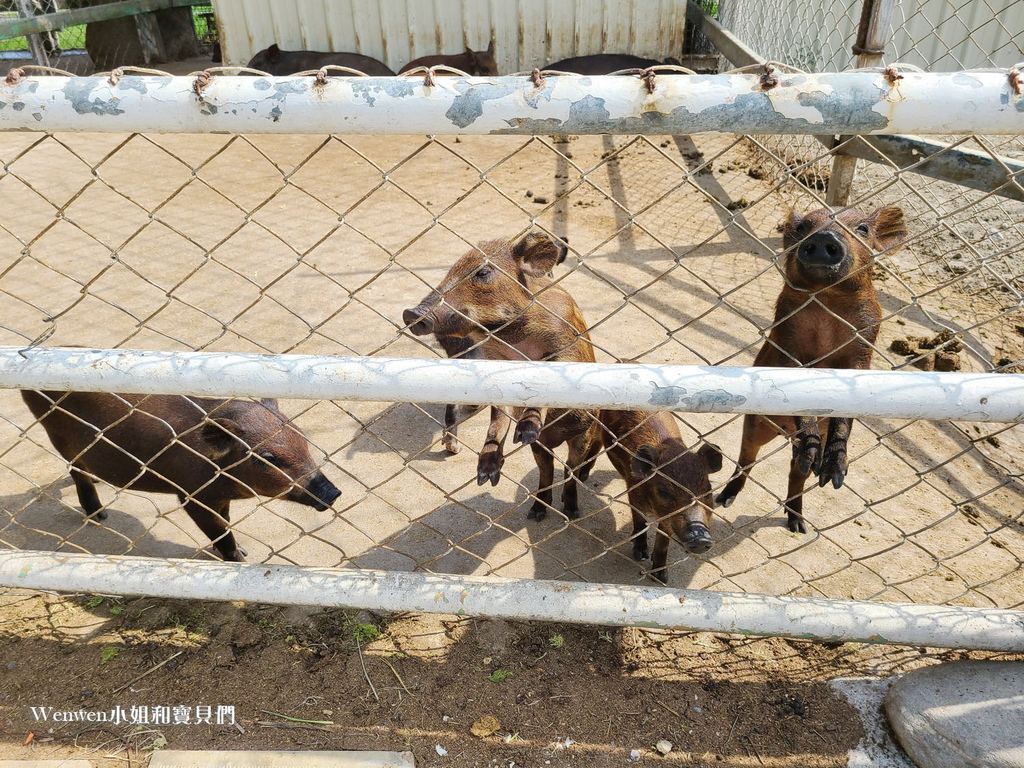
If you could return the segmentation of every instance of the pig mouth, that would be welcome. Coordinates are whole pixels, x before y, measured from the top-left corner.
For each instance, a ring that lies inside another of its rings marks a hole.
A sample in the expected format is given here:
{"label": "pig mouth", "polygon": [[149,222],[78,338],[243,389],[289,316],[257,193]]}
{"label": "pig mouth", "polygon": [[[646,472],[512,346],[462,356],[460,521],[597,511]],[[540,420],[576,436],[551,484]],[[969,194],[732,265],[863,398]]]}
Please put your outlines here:
{"label": "pig mouth", "polygon": [[329,488],[310,489],[301,487],[295,487],[284,496],[289,500],[311,507],[318,511],[324,511],[330,508],[335,500],[340,497],[341,492],[331,484]]}
{"label": "pig mouth", "polygon": [[434,332],[435,328],[435,323],[432,310],[427,310],[422,305],[417,307],[404,310],[403,315],[403,321],[414,335],[421,336],[428,335]]}

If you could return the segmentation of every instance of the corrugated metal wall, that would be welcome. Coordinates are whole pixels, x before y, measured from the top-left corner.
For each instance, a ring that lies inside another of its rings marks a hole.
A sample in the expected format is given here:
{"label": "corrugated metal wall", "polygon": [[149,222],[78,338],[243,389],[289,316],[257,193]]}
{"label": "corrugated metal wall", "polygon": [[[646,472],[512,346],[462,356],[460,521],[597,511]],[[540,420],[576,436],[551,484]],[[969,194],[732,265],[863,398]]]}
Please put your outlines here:
{"label": "corrugated metal wall", "polygon": [[[883,57],[886,63],[901,62],[915,65],[930,71],[950,71],[991,66],[1008,67],[1024,60],[1024,0],[897,0],[893,17],[893,29]],[[855,58],[851,51],[860,17],[862,0],[719,0],[721,22],[761,55],[810,71],[840,71],[852,66]]]}
{"label": "corrugated metal wall", "polygon": [[484,49],[493,38],[499,71],[506,73],[526,70],[570,56],[600,53],[627,53],[659,59],[681,55],[685,21],[685,0],[379,0],[214,0],[225,64],[244,65],[254,53],[276,43],[285,50],[351,51],[375,57],[396,71],[410,60],[424,55],[461,53],[465,48]]}

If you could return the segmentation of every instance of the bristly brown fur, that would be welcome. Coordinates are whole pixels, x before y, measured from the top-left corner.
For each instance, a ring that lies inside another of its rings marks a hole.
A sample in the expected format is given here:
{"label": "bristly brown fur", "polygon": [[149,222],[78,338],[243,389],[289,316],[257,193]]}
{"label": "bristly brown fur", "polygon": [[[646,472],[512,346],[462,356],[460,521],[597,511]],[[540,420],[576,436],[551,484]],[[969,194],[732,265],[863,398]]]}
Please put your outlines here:
{"label": "bristly brown fur", "polygon": [[[877,252],[895,247],[907,237],[903,211],[890,205],[867,216],[851,208],[833,216],[826,208],[804,215],[793,212],[784,224],[782,267],[786,282],[777,300],[774,323],[755,360],[754,366],[815,367],[855,369],[868,369],[882,316],[870,271]],[[737,471],[717,500],[724,506],[730,505],[745,483],[748,472],[762,446],[782,433],[795,440],[786,504],[789,529],[795,532],[807,532],[802,515],[802,496],[805,479],[812,471],[819,476],[819,486],[830,481],[839,489],[847,473],[847,442],[853,420],[782,416],[766,417],[747,415],[745,419]],[[821,445],[821,431],[828,430],[824,449]]]}

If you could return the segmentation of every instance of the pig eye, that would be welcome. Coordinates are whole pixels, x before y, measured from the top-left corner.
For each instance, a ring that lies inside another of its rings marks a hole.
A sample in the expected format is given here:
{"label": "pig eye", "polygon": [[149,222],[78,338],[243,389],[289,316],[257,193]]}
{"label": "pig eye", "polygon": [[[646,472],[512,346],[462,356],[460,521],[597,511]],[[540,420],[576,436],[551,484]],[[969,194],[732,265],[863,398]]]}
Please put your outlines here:
{"label": "pig eye", "polygon": [[474,275],[474,279],[479,281],[486,282],[490,280],[494,273],[493,267],[486,265],[479,268],[478,270]]}
{"label": "pig eye", "polygon": [[795,233],[799,236],[803,236],[807,234],[810,228],[810,224],[808,220],[803,219],[796,225],[795,229]]}
{"label": "pig eye", "polygon": [[278,467],[282,465],[281,459],[278,455],[271,453],[263,453],[259,454],[259,458],[273,466]]}
{"label": "pig eye", "polygon": [[867,237],[870,233],[870,226],[867,222],[862,222],[855,227],[855,232],[860,235]]}

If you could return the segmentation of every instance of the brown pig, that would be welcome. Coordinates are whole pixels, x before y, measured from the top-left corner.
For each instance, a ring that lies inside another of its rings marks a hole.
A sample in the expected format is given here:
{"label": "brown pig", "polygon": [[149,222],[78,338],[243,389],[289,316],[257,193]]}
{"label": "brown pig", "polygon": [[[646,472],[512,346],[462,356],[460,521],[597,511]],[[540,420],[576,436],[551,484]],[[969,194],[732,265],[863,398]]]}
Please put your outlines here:
{"label": "brown pig", "polygon": [[23,398],[59,453],[67,462],[85,515],[101,519],[107,517],[92,478],[97,478],[118,488],[177,495],[190,517],[214,544],[225,560],[242,562],[244,553],[228,526],[230,501],[258,496],[281,497],[324,511],[341,493],[314,465],[305,436],[280,413],[275,400],[251,401],[175,396],[22,390]]}
{"label": "brown pig", "polygon": [[692,553],[705,553],[713,544],[710,529],[713,504],[709,474],[721,471],[723,460],[720,448],[707,442],[696,451],[687,451],[673,415],[664,412],[648,413],[640,411],[602,410],[599,416],[602,427],[602,441],[615,468],[626,482],[633,523],[633,556],[638,562],[648,556],[646,528],[649,520],[658,524],[650,575],[657,580],[667,584],[667,555],[670,538],[674,538]]}
{"label": "brown pig", "polygon": [[[473,51],[467,47],[464,53],[449,55],[435,55],[420,57],[411,61],[400,69],[399,74],[402,74],[418,67],[426,67],[445,66],[460,70],[472,76],[495,76],[499,74],[496,62],[494,58],[494,43],[492,39],[486,51]],[[441,75],[450,74],[442,71],[437,73]]]}
{"label": "brown pig", "polygon": [[[907,236],[902,209],[890,205],[867,215],[850,208],[832,216],[826,208],[804,215],[793,212],[784,225],[782,265],[786,282],[777,300],[775,318],[768,337],[754,361],[754,366],[868,369],[882,316],[871,274],[874,253],[894,247]],[[806,534],[801,500],[807,476],[814,471],[821,487],[830,481],[837,490],[847,474],[847,444],[852,425],[852,418],[831,418],[746,415],[737,470],[717,500],[727,508],[742,489],[760,448],[781,434],[794,441],[786,502],[788,530]],[[822,449],[822,433],[827,435]]]}
{"label": "brown pig", "polygon": [[[414,334],[468,338],[486,359],[585,362],[595,362],[585,320],[573,298],[546,276],[564,256],[565,247],[543,233],[530,233],[515,243],[497,240],[483,243],[458,259],[437,290],[430,293],[417,307],[404,310],[403,319]],[[601,443],[592,411],[549,409],[542,427],[539,408],[515,409],[517,424],[512,440],[531,445],[539,471],[539,489],[529,517],[542,520],[551,502],[554,470],[553,449],[566,442],[570,446],[563,490],[563,512],[572,520],[578,516],[577,478],[585,480]],[[503,446],[510,419],[504,409],[493,407],[486,442],[479,455],[477,481],[481,485],[488,481],[496,486],[504,460]]]}

